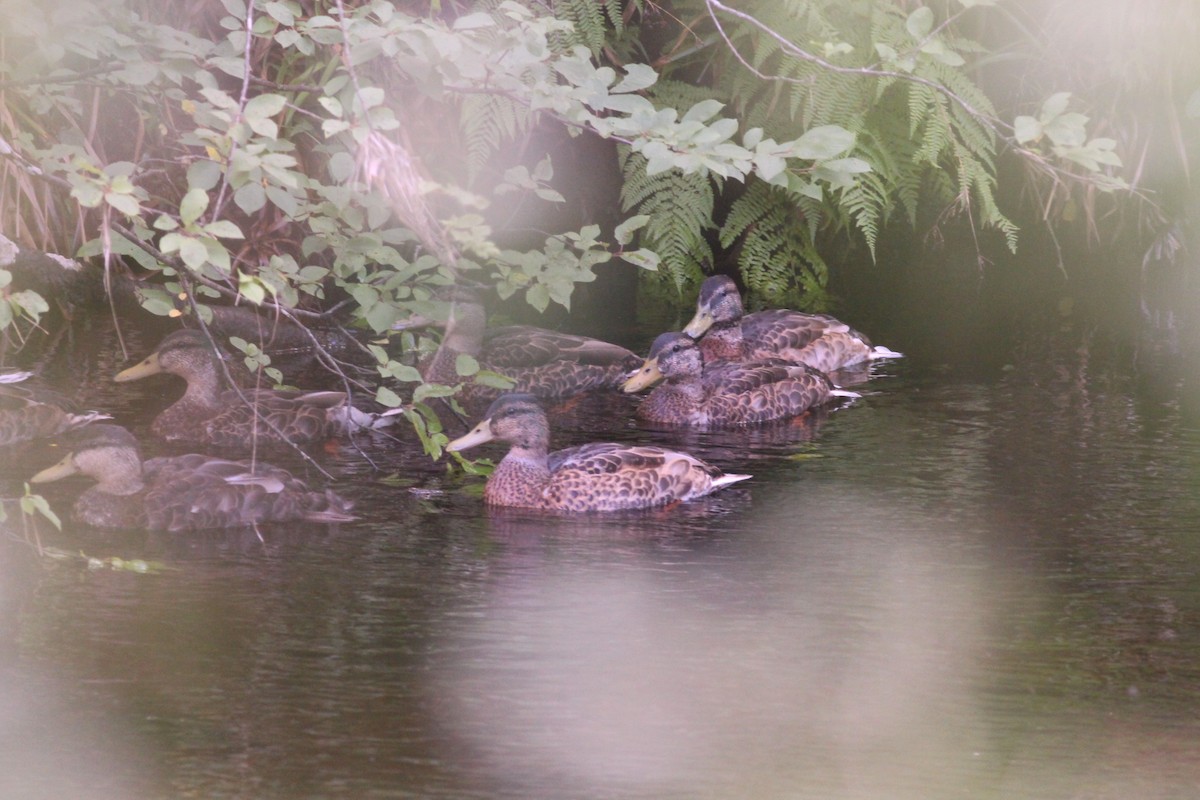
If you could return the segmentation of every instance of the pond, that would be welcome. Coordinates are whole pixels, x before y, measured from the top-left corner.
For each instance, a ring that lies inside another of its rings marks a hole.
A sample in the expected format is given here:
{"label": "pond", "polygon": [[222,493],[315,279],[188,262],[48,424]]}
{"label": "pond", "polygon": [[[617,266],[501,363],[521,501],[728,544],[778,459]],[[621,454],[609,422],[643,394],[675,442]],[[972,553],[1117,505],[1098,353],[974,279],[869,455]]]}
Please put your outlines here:
{"label": "pond", "polygon": [[[606,438],[680,446],[752,479],[697,503],[653,512],[574,518],[482,509],[478,480],[425,460],[411,436],[367,438],[316,454],[362,518],[333,528],[295,525],[181,536],[38,527],[41,544],[68,558],[40,557],[17,530],[0,542],[0,794],[5,798],[596,798],[1171,798],[1200,795],[1200,417],[1188,378],[1151,381],[1123,339],[1099,328],[1053,321],[1024,335],[986,370],[947,362],[915,333],[884,342],[910,357],[877,365],[860,398],[803,422],[747,433],[682,434],[636,426],[628,398],[595,398],[554,415],[556,446]],[[104,380],[126,364],[100,322],[48,377],[82,387],[145,438],[146,409],[160,407],[174,389],[167,379],[115,386]],[[66,481],[42,492],[62,511],[85,484]],[[4,466],[6,496],[19,495],[23,463]],[[145,573],[124,568],[112,558],[147,561]],[[132,336],[134,355],[154,344]]]}

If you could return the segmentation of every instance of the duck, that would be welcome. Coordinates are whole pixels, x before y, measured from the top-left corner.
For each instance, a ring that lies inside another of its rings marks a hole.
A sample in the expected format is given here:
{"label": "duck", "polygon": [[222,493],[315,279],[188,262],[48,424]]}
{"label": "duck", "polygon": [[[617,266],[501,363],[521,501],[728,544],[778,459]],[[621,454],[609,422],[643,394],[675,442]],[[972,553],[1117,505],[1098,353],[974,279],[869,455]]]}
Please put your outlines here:
{"label": "duck", "polygon": [[323,441],[337,434],[355,429],[373,427],[393,422],[352,407],[345,393],[336,391],[288,392],[269,389],[226,390],[219,372],[218,356],[202,331],[184,328],[168,334],[143,361],[118,373],[114,378],[117,383],[137,380],[161,373],[169,373],[183,378],[188,386],[181,398],[157,415],[150,430],[163,440],[245,448],[253,441],[269,444],[309,444]]}
{"label": "duck", "polygon": [[874,346],[866,336],[830,315],[804,313],[787,309],[775,309],[745,314],[741,295],[735,282],[726,275],[714,275],[702,281],[695,314],[683,330],[686,335],[698,341],[705,361],[774,358],[807,365],[827,373],[885,358],[901,358],[902,354],[881,346]]}
{"label": "duck", "polygon": [[110,415],[95,411],[75,413],[66,410],[58,404],[49,402],[32,390],[18,385],[32,377],[32,373],[27,371],[9,371],[0,374],[0,447],[21,444],[38,439],[57,436],[98,420],[111,419]]}
{"label": "duck", "polygon": [[491,403],[483,418],[471,431],[447,444],[447,451],[458,452],[496,439],[510,444],[510,449],[486,481],[484,500],[489,505],[571,512],[604,512],[657,507],[697,499],[752,476],[744,474],[723,473],[720,469],[689,454],[658,447],[610,443],[589,443],[549,453],[550,430],[547,417],[537,398],[529,393],[506,393]]}
{"label": "duck", "polygon": [[479,293],[473,289],[458,287],[453,295],[444,335],[438,349],[424,366],[422,376],[426,382],[452,386],[462,382],[457,366],[461,354],[475,358],[480,368],[507,377],[512,385],[505,389],[476,382],[465,383],[463,396],[470,405],[482,406],[494,400],[504,391],[531,394],[545,402],[557,402],[585,392],[608,389],[616,390],[627,376],[641,364],[642,359],[627,348],[594,338],[559,332],[534,326],[518,325],[487,329],[485,308]]}
{"label": "duck", "polygon": [[704,364],[700,345],[686,334],[671,332],[656,337],[645,363],[622,387],[626,393],[638,392],[661,381],[637,408],[637,416],[650,422],[697,427],[729,427],[782,420],[798,416],[837,397],[860,397],[858,393],[837,388],[825,373],[805,364],[776,359],[763,359],[756,361],[720,361]]}
{"label": "duck", "polygon": [[72,507],[76,520],[91,527],[137,529],[176,532],[244,526],[272,522],[299,521],[334,523],[354,520],[349,503],[331,490],[314,491],[286,470],[266,463],[226,460],[196,453],[142,460],[137,440],[126,428],[111,424],[94,424],[80,430],[69,444],[69,452],[60,462],[33,475],[30,483],[46,483],[80,473],[97,481],[79,496]]}

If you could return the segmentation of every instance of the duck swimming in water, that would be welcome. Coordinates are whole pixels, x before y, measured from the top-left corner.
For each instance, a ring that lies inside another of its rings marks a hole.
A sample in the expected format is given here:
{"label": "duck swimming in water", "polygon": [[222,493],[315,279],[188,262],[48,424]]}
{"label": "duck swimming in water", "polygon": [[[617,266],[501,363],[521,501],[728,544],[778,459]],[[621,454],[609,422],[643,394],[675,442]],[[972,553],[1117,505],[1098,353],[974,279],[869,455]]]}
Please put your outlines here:
{"label": "duck swimming in water", "polygon": [[[452,386],[464,380],[457,373],[457,359],[464,354],[474,357],[482,368],[510,378],[515,384],[506,391],[531,394],[544,402],[556,402],[587,391],[617,388],[642,359],[626,348],[597,339],[530,326],[508,326],[487,330],[484,304],[477,290],[459,287],[455,292],[441,345],[423,371],[424,381]],[[503,390],[477,383],[467,383],[462,390],[468,402],[482,406],[498,397]]]}
{"label": "duck swimming in water", "polygon": [[858,393],[837,389],[823,372],[804,364],[775,359],[752,361],[720,361],[704,364],[698,344],[683,333],[666,333],[657,337],[643,366],[624,385],[624,391],[633,393],[662,381],[638,406],[637,416],[652,422],[699,427],[726,427],[768,422],[796,417],[837,397],[858,397]]}
{"label": "duck swimming in water", "polygon": [[506,394],[494,401],[474,430],[450,443],[446,449],[454,453],[495,439],[510,443],[510,450],[488,478],[484,494],[485,502],[492,505],[580,512],[647,508],[700,498],[733,483],[750,478],[745,474],[728,474],[688,454],[656,447],[594,442],[549,453],[549,423],[537,399],[528,394]]}
{"label": "duck swimming in water", "polygon": [[777,309],[745,314],[741,295],[732,279],[722,274],[706,278],[701,286],[696,313],[682,332],[699,342],[704,361],[779,358],[790,362],[807,364],[825,373],[879,359],[903,357],[900,353],[872,344],[867,337],[831,316],[810,314],[784,309]]}
{"label": "duck swimming in water", "polygon": [[238,391],[225,388],[219,371],[218,356],[202,331],[186,329],[168,334],[146,359],[114,376],[117,382],[133,381],[161,373],[169,373],[183,378],[187,384],[184,395],[158,415],[151,426],[152,432],[166,440],[245,448],[256,440],[270,444],[308,444],[323,441],[341,432],[383,424],[377,416],[352,407],[344,392],[324,391],[302,393],[260,389]]}
{"label": "duck swimming in water", "polygon": [[142,460],[136,439],[125,429],[116,425],[98,424],[82,429],[70,444],[70,452],[57,464],[32,476],[31,483],[44,483],[81,473],[98,481],[82,493],[73,505],[76,519],[93,527],[159,530],[173,532],[301,520],[328,523],[352,520],[350,504],[332,491],[314,491],[284,469],[260,462],[232,461],[196,454]]}

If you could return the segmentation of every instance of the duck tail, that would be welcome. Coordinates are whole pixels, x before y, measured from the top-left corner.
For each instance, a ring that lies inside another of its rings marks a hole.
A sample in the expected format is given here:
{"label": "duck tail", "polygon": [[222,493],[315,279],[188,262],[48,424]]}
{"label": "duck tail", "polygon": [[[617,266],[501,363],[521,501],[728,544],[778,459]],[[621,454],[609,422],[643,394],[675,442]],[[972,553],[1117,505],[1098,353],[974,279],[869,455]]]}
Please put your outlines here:
{"label": "duck tail", "polygon": [[719,476],[712,480],[712,485],[714,490],[731,484],[745,480],[750,479],[753,475],[747,474],[726,473]]}
{"label": "duck tail", "polygon": [[73,413],[67,415],[65,430],[73,430],[95,421],[100,420],[108,420],[114,418],[110,415],[95,411],[88,411],[81,413]]}
{"label": "duck tail", "polygon": [[904,354],[890,349],[883,346],[875,346],[868,355],[868,359],[872,360],[892,358],[903,358]]}
{"label": "duck tail", "polygon": [[327,523],[350,522],[359,518],[351,513],[353,503],[346,500],[332,490],[327,490],[317,500],[315,507],[307,511],[303,516],[306,521]]}
{"label": "duck tail", "polygon": [[849,390],[838,388],[834,388],[829,391],[829,395],[832,397],[840,397],[852,399],[860,398],[862,396],[860,393]]}
{"label": "duck tail", "polygon": [[337,409],[338,422],[347,430],[352,431],[386,428],[399,422],[393,414],[398,413],[393,410],[392,414],[367,412],[347,404]]}
{"label": "duck tail", "polygon": [[13,372],[8,372],[0,374],[0,384],[19,383],[31,377],[33,373],[28,371],[17,371]]}

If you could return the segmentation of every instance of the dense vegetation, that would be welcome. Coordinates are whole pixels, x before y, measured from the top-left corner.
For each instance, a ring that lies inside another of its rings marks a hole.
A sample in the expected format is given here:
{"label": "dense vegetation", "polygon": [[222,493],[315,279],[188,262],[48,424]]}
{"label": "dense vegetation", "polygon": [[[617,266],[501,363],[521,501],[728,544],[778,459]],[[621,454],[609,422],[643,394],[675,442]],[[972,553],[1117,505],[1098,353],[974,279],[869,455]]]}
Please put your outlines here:
{"label": "dense vegetation", "polygon": [[[389,406],[412,402],[410,418],[422,427],[421,402],[453,390],[426,384],[400,353],[421,343],[392,327],[414,314],[432,314],[438,288],[465,279],[489,283],[503,299],[519,295],[538,311],[570,304],[575,285],[596,279],[596,268],[640,270],[641,291],[679,306],[689,302],[698,279],[715,264],[735,269],[760,301],[824,309],[833,247],[861,247],[872,253],[887,225],[915,228],[956,219],[1011,250],[1021,241],[1013,210],[1001,203],[1000,182],[1018,183],[1049,218],[1095,219],[1097,196],[1142,214],[1121,175],[1120,113],[1108,108],[1110,135],[1095,136],[1085,107],[1097,101],[1026,77],[1019,92],[991,87],[990,76],[1020,72],[1051,19],[1020,18],[991,0],[791,0],[783,2],[556,0],[552,3],[239,0],[151,3],[140,0],[99,0],[90,3],[6,4],[0,51],[0,232],[22,245],[86,259],[109,274],[138,275],[138,301],[149,313],[208,315],[207,304],[250,303],[308,324],[333,316],[374,336],[380,381],[361,384]],[[0,306],[0,328],[20,339],[50,306],[36,290],[12,284]],[[619,181],[620,213],[591,204],[579,184]],[[243,341],[251,367],[271,370],[269,358]],[[462,363],[466,381],[479,367]]]}

